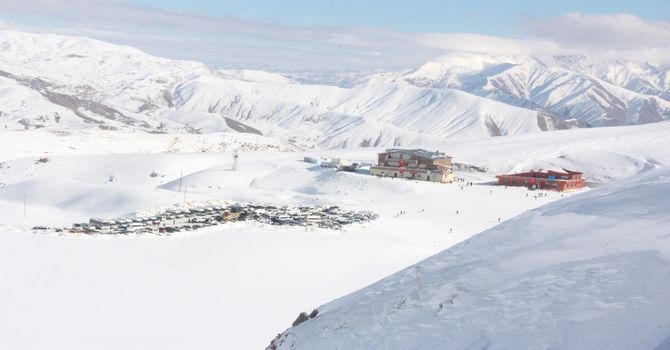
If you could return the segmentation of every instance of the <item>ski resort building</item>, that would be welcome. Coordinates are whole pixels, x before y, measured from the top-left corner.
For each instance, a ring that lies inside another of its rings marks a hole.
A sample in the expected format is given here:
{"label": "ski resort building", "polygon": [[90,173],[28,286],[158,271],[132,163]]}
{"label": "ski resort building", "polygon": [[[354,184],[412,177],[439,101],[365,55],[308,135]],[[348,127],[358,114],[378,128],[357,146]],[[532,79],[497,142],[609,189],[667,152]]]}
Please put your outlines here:
{"label": "ski resort building", "polygon": [[533,171],[522,173],[502,175],[497,175],[498,185],[513,186],[522,186],[531,189],[540,189],[560,191],[567,191],[579,189],[584,187],[583,173],[569,170],[563,168],[563,172],[553,171],[550,170],[546,172],[538,171]]}
{"label": "ski resort building", "polygon": [[378,164],[370,167],[370,171],[372,175],[384,177],[395,177],[437,182],[452,182],[453,176],[451,157],[439,152],[432,152],[421,149],[388,149],[384,152],[378,154]]}

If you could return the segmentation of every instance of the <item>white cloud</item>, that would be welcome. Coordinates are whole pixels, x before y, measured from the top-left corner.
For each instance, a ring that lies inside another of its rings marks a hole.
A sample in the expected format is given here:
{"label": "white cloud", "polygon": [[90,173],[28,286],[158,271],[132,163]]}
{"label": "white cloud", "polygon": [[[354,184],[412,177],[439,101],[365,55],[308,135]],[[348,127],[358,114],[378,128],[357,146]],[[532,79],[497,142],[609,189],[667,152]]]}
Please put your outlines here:
{"label": "white cloud", "polygon": [[13,23],[6,21],[2,21],[4,20],[0,19],[0,30],[11,30],[16,29],[16,26],[12,24]]}
{"label": "white cloud", "polygon": [[[10,19],[12,23],[0,22],[0,29],[4,25],[15,29],[87,36],[115,43],[134,46],[153,54],[172,58],[198,60],[214,66],[287,69],[371,69],[415,66],[453,50],[533,55],[537,56],[572,53],[592,53],[643,57],[660,61],[669,61],[670,26],[662,22],[648,22],[632,15],[599,15],[571,14],[547,19],[525,18],[521,23],[536,37],[532,39],[514,39],[463,33],[406,33],[370,28],[334,27],[301,27],[243,19],[234,17],[215,17],[171,12],[158,9],[137,6],[123,0],[0,0],[0,21]],[[15,18],[32,18],[33,22],[18,22]]]}
{"label": "white cloud", "polygon": [[467,33],[428,33],[416,35],[415,39],[419,45],[447,51],[465,51],[508,54],[511,55],[534,55],[551,54],[562,51],[560,47],[557,43],[547,40],[523,39],[514,39]]}
{"label": "white cloud", "polygon": [[525,17],[521,22],[523,26],[541,42],[553,42],[559,52],[578,53],[610,59],[627,59],[637,61],[645,61],[656,64],[663,65],[670,64],[670,23],[658,21],[648,21],[636,16],[628,14],[592,14],[570,13],[565,15],[548,18]]}
{"label": "white cloud", "polygon": [[[229,17],[214,17],[172,12],[156,9],[136,6],[129,3],[109,0],[34,0],[29,2],[13,0],[1,0],[0,5],[0,19],[13,14],[24,15],[41,19],[35,23],[25,25],[32,31],[71,35],[83,35],[115,43],[134,46],[153,54],[174,58],[199,60],[214,66],[247,66],[261,68],[290,68],[367,69],[417,65],[439,54],[439,50],[419,45],[408,35],[391,31],[369,28],[333,27],[300,27]],[[407,55],[408,49],[413,55]]]}
{"label": "white cloud", "polygon": [[649,49],[667,47],[670,43],[670,24],[666,22],[644,20],[636,16],[628,14],[592,14],[570,13],[565,15],[546,19],[526,17],[521,23],[538,37],[555,41],[562,45],[590,49],[625,50],[636,49]]}

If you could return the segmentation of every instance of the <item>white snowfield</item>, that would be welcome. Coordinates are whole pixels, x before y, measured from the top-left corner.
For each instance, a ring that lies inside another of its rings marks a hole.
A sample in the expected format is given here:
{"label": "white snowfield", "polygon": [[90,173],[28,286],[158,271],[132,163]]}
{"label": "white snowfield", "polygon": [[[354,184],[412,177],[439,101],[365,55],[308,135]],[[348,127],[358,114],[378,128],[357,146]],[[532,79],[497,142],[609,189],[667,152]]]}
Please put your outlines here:
{"label": "white snowfield", "polygon": [[[524,189],[489,186],[492,173],[456,173],[476,185],[426,183],[377,178],[360,173],[338,172],[302,162],[303,156],[330,156],[356,161],[375,161],[379,147],[337,151],[277,152],[291,148],[271,139],[239,134],[206,135],[163,135],[94,131],[18,131],[0,133],[0,329],[0,349],[260,349],[292,322],[300,311],[307,311],[359,289],[494,226],[529,210],[573,195],[553,193],[538,199]],[[445,143],[434,146],[461,161],[499,171],[551,165],[584,171],[593,180],[610,180],[645,172],[670,163],[668,122],[652,125],[566,131],[498,138],[491,140]],[[380,215],[379,220],[338,231],[262,225],[247,221],[191,233],[168,236],[80,236],[32,233],[29,228],[36,225],[68,225],[93,217],[112,218],[139,212],[146,214],[177,205],[195,205],[208,202],[234,201],[289,205],[335,205],[354,210],[372,210]],[[470,259],[494,259],[493,252],[515,242],[514,234],[505,242],[494,240],[487,250],[466,256]],[[567,246],[566,261],[572,261],[574,247],[558,240],[551,259],[561,260],[561,247]],[[525,308],[544,310],[546,300],[533,294]],[[456,287],[435,292],[435,300],[464,292]],[[234,148],[241,148],[238,172],[230,171]],[[610,305],[607,294],[601,299],[584,299],[584,303]],[[627,286],[634,293],[648,286],[635,280]],[[417,324],[413,318],[406,329],[421,325],[429,329],[432,318]],[[556,216],[556,228],[570,223],[567,216]],[[518,252],[533,251],[522,238]],[[474,326],[464,322],[458,326],[462,333]],[[500,291],[496,298],[517,298]],[[654,299],[641,291],[642,302]],[[621,249],[615,239],[610,253]],[[179,192],[179,180],[183,171],[183,192]],[[636,206],[630,206],[631,213],[638,213]],[[647,267],[634,265],[637,272]],[[455,299],[456,305],[469,298]],[[584,284],[596,282],[584,277]]]}
{"label": "white snowfield", "polygon": [[664,168],[532,210],[361,290],[320,307],[318,315],[280,335],[272,348],[282,350],[319,349],[670,349],[670,204],[670,169]]}
{"label": "white snowfield", "polygon": [[666,349],[670,346],[670,239],[668,228],[670,221],[670,170],[664,168],[530,211],[359,291],[320,307],[318,316],[291,329],[279,337],[277,349]]}

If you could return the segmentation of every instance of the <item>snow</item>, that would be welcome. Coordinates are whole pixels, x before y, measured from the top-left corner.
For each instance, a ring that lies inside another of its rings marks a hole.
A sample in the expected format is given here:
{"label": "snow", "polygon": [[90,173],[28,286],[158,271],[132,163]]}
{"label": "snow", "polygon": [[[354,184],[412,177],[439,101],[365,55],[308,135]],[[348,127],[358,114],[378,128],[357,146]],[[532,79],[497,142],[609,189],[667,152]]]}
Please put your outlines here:
{"label": "snow", "polygon": [[231,76],[237,79],[246,81],[263,82],[268,82],[287,83],[292,82],[291,79],[279,74],[256,70],[243,69],[237,70],[227,70],[223,69],[218,71],[220,73],[227,76]]}
{"label": "snow", "polygon": [[[306,156],[340,158],[373,163],[380,148],[300,152],[278,152],[290,148],[273,139],[241,134],[203,135],[161,135],[97,131],[9,131],[0,133],[0,276],[0,300],[7,301],[0,319],[0,348],[23,349],[134,348],[153,349],[210,348],[261,349],[302,311],[309,311],[485,231],[526,211],[574,195],[553,193],[538,199],[523,189],[490,186],[495,172],[547,164],[563,165],[600,178],[602,165],[587,159],[610,155],[615,164],[606,173],[613,179],[668,165],[668,123],[633,127],[575,130],[474,141],[455,141],[439,145],[439,150],[453,156],[455,161],[490,167],[490,173],[456,173],[476,185],[440,184],[376,178],[362,173],[338,172],[301,161]],[[374,222],[346,227],[343,231],[268,226],[249,222],[230,224],[192,233],[167,236],[104,237],[30,233],[29,227],[40,225],[67,225],[93,217],[110,218],[180,206],[222,202],[233,201],[289,205],[335,205],[354,210],[372,210],[381,216]],[[239,171],[232,172],[232,151],[240,148]],[[178,191],[181,172],[186,193]],[[653,165],[638,163],[643,159],[654,159]],[[557,257],[561,245],[552,248]],[[48,162],[35,162],[45,156]]]}
{"label": "snow", "polygon": [[[0,216],[0,349],[127,349],[259,349],[298,316],[436,254],[440,254],[322,308],[320,316],[288,332],[284,348],[440,348],[446,343],[458,348],[649,348],[668,343],[668,318],[657,310],[667,310],[668,242],[660,228],[667,224],[667,170],[656,170],[670,165],[670,123],[540,133],[536,108],[593,122],[603,119],[638,123],[643,106],[667,119],[668,102],[656,97],[667,96],[667,71],[633,64],[610,65],[567,59],[546,65],[535,58],[456,53],[409,72],[381,73],[364,78],[353,75],[349,88],[305,83],[276,74],[251,70],[213,70],[199,63],[155,58],[138,50],[84,38],[0,31]],[[377,221],[349,226],[341,231],[269,226],[251,222],[232,223],[187,234],[111,237],[31,232],[32,225],[65,226],[94,217],[108,218],[153,213],[168,208],[240,201],[281,205],[335,205],[354,210],[371,210],[381,215]],[[489,170],[483,173],[460,172],[455,175],[475,185],[425,183],[338,172],[301,161],[306,155],[372,163],[384,147],[413,145],[446,152],[457,162]],[[495,174],[543,168],[582,170],[590,183],[609,183],[636,176],[631,180],[594,190],[538,197],[524,189],[492,186]],[[226,117],[261,130],[265,136],[232,132]],[[239,171],[232,171],[233,150],[240,150]]]}
{"label": "snow", "polygon": [[471,238],[466,241],[356,292],[320,307],[318,316],[289,330],[277,339],[278,349],[439,349],[443,348],[532,349],[558,348],[563,349],[647,349],[667,347],[670,316],[661,310],[669,310],[670,240],[666,229],[669,222],[670,171],[668,167],[537,208]]}
{"label": "snow", "polygon": [[[560,119],[575,119],[585,125],[612,125],[645,123],[667,119],[670,107],[662,80],[667,71],[632,64],[615,67],[631,73],[625,78],[610,78],[604,70],[605,63],[589,68],[580,61],[570,62],[566,59],[545,62],[533,57],[457,52],[430,62],[415,70],[403,72],[382,72],[368,76],[347,87],[303,83],[278,74],[254,70],[215,70],[196,62],[171,60],[152,56],[135,49],[85,38],[0,31],[0,46],[4,48],[0,63],[0,127],[7,129],[45,128],[53,130],[72,129],[105,129],[136,130],[166,133],[207,133],[232,131],[227,120],[234,120],[274,138],[289,140],[303,148],[339,148],[413,146],[436,144],[453,140],[469,140],[502,135],[515,135],[571,127]],[[538,121],[538,111],[544,114],[543,124]]]}
{"label": "snow", "polygon": [[553,131],[548,133],[514,136],[475,141],[454,142],[446,144],[448,154],[456,156],[455,161],[487,168],[492,172],[497,173],[519,172],[531,169],[559,169],[584,170],[586,181],[604,183],[636,175],[642,172],[668,165],[670,161],[670,155],[666,150],[666,146],[670,141],[670,122],[664,122],[646,125]]}
{"label": "snow", "polygon": [[[196,62],[170,60],[152,56],[135,49],[85,38],[0,31],[0,43],[5,49],[0,60],[0,90],[6,98],[0,97],[1,127],[8,129],[40,128],[55,129],[115,129],[160,132],[225,132],[231,130],[225,118],[229,118],[259,130],[265,135],[286,140],[305,148],[354,148],[362,146],[408,146],[502,135],[541,132],[536,112],[525,105],[509,105],[510,101],[497,101],[467,86],[486,81],[489,76],[513,65],[506,56],[467,54],[454,54],[451,61],[439,61],[436,65],[456,74],[454,79],[464,82],[459,91],[440,85],[417,86],[412,79],[438,79],[432,71],[421,70],[397,79],[398,74],[375,74],[348,88],[300,83],[277,74],[252,70],[214,70]],[[627,116],[632,119],[643,105],[636,99]],[[666,108],[665,101],[657,99],[650,110]],[[548,88],[560,94],[560,88],[549,83]],[[514,78],[506,82],[515,86],[520,84]],[[574,107],[577,117],[584,109]],[[518,58],[522,63],[530,58]],[[449,68],[450,63],[461,68]]]}
{"label": "snow", "polygon": [[[414,70],[394,79],[408,82],[415,85],[442,88],[453,88],[513,105],[541,111],[565,119],[576,119],[591,126],[643,124],[668,119],[670,104],[667,100],[668,88],[665,77],[668,73],[668,68],[656,67],[648,63],[606,59],[598,55],[588,58],[577,56],[558,56],[551,58],[542,58],[526,56],[512,56],[490,53],[454,52],[446,56],[435,59]],[[645,110],[644,103],[654,103],[654,111]]]}
{"label": "snow", "polygon": [[52,154],[68,155],[95,154],[159,153],[186,153],[231,151],[237,149],[244,151],[263,150],[287,151],[296,149],[278,140],[257,135],[230,133],[214,133],[202,135],[188,134],[149,134],[142,132],[111,132],[99,130],[78,130],[40,130],[4,131],[0,132],[0,159],[5,160],[28,156],[48,156]]}

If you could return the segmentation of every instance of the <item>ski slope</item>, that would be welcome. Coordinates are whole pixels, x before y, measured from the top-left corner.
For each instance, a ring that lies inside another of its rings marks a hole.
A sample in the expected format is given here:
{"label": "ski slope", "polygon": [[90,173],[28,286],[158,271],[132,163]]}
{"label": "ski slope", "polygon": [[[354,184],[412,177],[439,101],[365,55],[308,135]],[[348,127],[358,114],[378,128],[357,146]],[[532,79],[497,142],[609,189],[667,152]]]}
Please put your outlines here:
{"label": "ski slope", "polygon": [[[474,185],[425,183],[372,177],[362,173],[344,173],[303,162],[303,156],[324,156],[371,162],[382,148],[318,151],[299,151],[276,140],[248,135],[166,135],[97,131],[25,131],[0,133],[0,298],[4,310],[0,315],[0,349],[117,349],[121,348],[156,349],[256,349],[265,347],[276,334],[290,325],[300,311],[309,311],[477,235],[532,209],[576,195],[552,193],[538,199],[524,189],[491,186],[495,172],[552,164],[584,171],[589,178],[608,182],[631,175],[644,174],[670,163],[667,123],[643,126],[549,132],[542,138],[527,134],[474,142],[447,142],[433,146],[455,157],[454,161],[488,167],[489,173],[456,173]],[[168,236],[79,236],[32,233],[29,228],[36,225],[67,225],[96,216],[106,218],[153,213],[160,209],[232,201],[288,205],[335,205],[354,210],[371,210],[381,215],[377,221],[348,227],[342,231],[268,226],[246,221],[191,233]],[[234,148],[240,148],[239,171],[231,171]],[[560,153],[557,148],[567,141],[571,145]],[[179,192],[181,174],[184,190]]]}
{"label": "ski slope", "polygon": [[666,349],[670,344],[670,315],[664,311],[670,309],[670,239],[667,228],[669,222],[670,170],[666,167],[529,211],[449,249],[351,294],[320,307],[318,315],[278,336],[274,349],[609,349]]}

